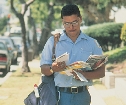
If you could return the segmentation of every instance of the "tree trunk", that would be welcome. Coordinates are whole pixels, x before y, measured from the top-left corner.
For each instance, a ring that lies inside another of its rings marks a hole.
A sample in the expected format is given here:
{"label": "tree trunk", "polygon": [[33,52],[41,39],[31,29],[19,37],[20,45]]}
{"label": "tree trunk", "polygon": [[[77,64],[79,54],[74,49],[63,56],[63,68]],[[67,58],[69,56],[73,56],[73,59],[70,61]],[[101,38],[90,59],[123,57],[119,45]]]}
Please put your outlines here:
{"label": "tree trunk", "polygon": [[20,24],[21,22],[22,36],[22,41],[23,41],[22,45],[23,43],[22,47],[23,45],[22,54],[22,72],[30,72],[30,69],[28,65],[28,50],[26,44],[26,30],[25,25],[24,18],[22,14],[20,14],[19,18]]}
{"label": "tree trunk", "polygon": [[48,4],[49,10],[50,11],[47,19],[45,23],[45,26],[42,30],[42,34],[40,39],[39,50],[40,51],[42,51],[47,40],[51,34],[51,24],[54,18],[54,4],[52,5]]}
{"label": "tree trunk", "polygon": [[96,5],[88,4],[88,6],[83,6],[85,15],[85,24],[88,25],[95,24],[99,23],[108,22],[110,21],[109,16],[111,8],[111,5],[108,5],[107,9],[106,7],[105,10],[101,12],[102,11],[98,10]]}
{"label": "tree trunk", "polygon": [[23,41],[22,46],[23,46],[22,51],[22,72],[30,72],[30,69],[28,65],[28,50],[26,44],[26,30],[24,18],[24,15],[27,10],[28,6],[34,2],[36,0],[31,0],[27,1],[27,2],[26,4],[24,0],[20,0],[20,1],[22,5],[21,13],[18,13],[15,8],[14,5],[14,0],[10,0],[11,9],[18,18],[20,22],[21,26],[22,34],[22,43]]}
{"label": "tree trunk", "polygon": [[33,51],[33,58],[34,58],[39,55],[39,52],[38,47],[39,49],[38,45],[36,31],[36,26],[34,20],[31,16],[29,16],[29,20],[31,27],[32,25],[31,29],[32,27],[33,37],[33,43],[32,47]]}

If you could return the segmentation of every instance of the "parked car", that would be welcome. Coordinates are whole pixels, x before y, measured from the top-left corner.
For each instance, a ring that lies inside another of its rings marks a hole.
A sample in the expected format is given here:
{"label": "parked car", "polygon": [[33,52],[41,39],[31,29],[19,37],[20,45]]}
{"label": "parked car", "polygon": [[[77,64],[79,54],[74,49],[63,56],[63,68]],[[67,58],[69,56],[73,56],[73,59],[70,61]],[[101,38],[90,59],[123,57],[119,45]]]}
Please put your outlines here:
{"label": "parked car", "polygon": [[18,57],[22,55],[22,37],[16,36],[12,36],[14,37],[10,37],[13,41],[16,46],[17,46],[18,50]]}
{"label": "parked car", "polygon": [[8,49],[7,45],[5,41],[0,40],[0,68],[4,74],[5,73],[6,73],[10,71],[11,61],[11,54],[9,50]]}
{"label": "parked car", "polygon": [[6,41],[7,45],[8,48],[12,55],[12,56],[11,60],[12,64],[17,64],[18,50],[17,52],[18,49],[11,38],[10,37],[2,36],[1,35],[0,40],[2,40]]}
{"label": "parked car", "polygon": [[[9,37],[13,40],[14,44],[18,47],[18,56],[21,56],[22,54],[22,46],[23,48],[22,43],[22,37],[18,36],[11,36],[13,37]],[[29,49],[30,48],[30,44],[29,46],[28,41],[26,41],[27,48]]]}

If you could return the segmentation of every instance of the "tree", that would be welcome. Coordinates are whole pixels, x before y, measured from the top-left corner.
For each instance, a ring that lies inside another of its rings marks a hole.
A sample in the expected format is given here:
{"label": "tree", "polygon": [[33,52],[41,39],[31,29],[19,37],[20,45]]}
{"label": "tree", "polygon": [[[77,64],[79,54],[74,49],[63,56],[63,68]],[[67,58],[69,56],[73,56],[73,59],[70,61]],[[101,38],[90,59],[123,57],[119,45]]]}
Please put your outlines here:
{"label": "tree", "polygon": [[[113,10],[113,6],[120,8],[123,4],[124,6],[126,5],[126,1],[124,0],[119,1],[115,0],[36,0],[36,5],[34,5],[33,13],[35,20],[36,21],[41,24],[42,28],[42,34],[39,47],[40,49],[39,48],[40,52],[43,48],[45,44],[45,43],[50,35],[50,30],[51,32],[52,28],[54,29],[58,26],[61,26],[59,27],[60,29],[62,25],[61,23],[60,16],[57,16],[59,18],[56,18],[56,13],[60,15],[60,11],[63,5],[73,3],[79,5],[80,9],[81,7],[82,9],[83,18],[85,25],[90,25],[100,23],[114,21],[114,20],[109,19],[110,12],[112,9],[115,13],[117,11]],[[58,8],[58,9],[56,8],[57,6]],[[54,13],[55,11],[55,15]],[[58,23],[60,24],[57,24]],[[52,25],[53,23],[53,26]]]}
{"label": "tree", "polygon": [[126,23],[125,23],[122,28],[121,32],[121,36],[120,37],[122,41],[126,42]]}
{"label": "tree", "polygon": [[22,5],[22,7],[21,12],[19,12],[15,9],[14,4],[14,0],[10,0],[11,8],[11,9],[17,17],[19,20],[21,25],[22,35],[23,46],[22,57],[22,72],[30,72],[30,69],[28,65],[28,50],[26,44],[26,28],[24,18],[24,16],[27,10],[30,5],[31,4],[36,0],[30,0],[26,2],[24,0],[20,0],[20,2]]}
{"label": "tree", "polygon": [[54,19],[54,8],[55,4],[53,0],[36,0],[35,5],[32,5],[31,8],[33,11],[32,17],[35,18],[36,23],[40,24],[42,29],[41,28],[42,32],[40,39],[39,47],[39,51],[43,51],[41,50],[43,49],[45,44],[47,40],[51,34],[50,35],[52,28],[52,22]]}
{"label": "tree", "polygon": [[114,21],[114,19],[112,20],[113,19],[109,19],[110,13],[112,11],[116,12],[113,8],[113,7],[117,7],[118,9],[122,6],[126,6],[126,0],[65,0],[59,1],[61,0],[56,0],[56,3],[60,3],[61,5],[67,3],[65,4],[70,4],[72,3],[80,5],[83,8],[84,12],[83,10],[84,14],[84,20],[86,25],[90,25],[100,23]]}
{"label": "tree", "polygon": [[45,44],[47,40],[50,35],[51,31],[52,27],[51,29],[51,24],[54,18],[54,7],[53,9],[54,4],[52,3],[48,4],[47,3],[49,10],[49,12],[48,17],[45,22],[45,24],[42,30],[42,34],[40,40],[39,50],[43,50]]}
{"label": "tree", "polygon": [[31,14],[32,14],[32,12],[30,8],[29,7],[29,11],[30,13],[28,17],[28,22],[29,26],[32,30],[33,36],[32,40],[33,44],[32,43],[33,54],[33,58],[34,58],[39,55],[39,49],[37,39],[36,28],[36,24],[34,20],[34,19]]}
{"label": "tree", "polygon": [[0,18],[0,35],[3,35],[6,30],[6,29],[5,25],[6,27],[8,23],[7,17],[2,17],[4,18]]}
{"label": "tree", "polygon": [[126,46],[126,24],[125,22],[121,30],[121,34],[120,37],[122,41],[122,48],[125,44]]}

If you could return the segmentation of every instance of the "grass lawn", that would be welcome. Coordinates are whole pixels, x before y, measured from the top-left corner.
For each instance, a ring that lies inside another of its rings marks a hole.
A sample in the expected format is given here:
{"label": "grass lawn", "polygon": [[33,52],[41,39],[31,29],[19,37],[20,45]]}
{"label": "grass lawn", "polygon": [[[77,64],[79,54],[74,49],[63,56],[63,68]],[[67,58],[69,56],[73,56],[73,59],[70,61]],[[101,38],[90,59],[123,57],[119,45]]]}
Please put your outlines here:
{"label": "grass lawn", "polygon": [[33,91],[34,88],[33,87],[35,83],[38,84],[40,79],[41,74],[40,73],[40,68],[31,68],[31,73],[29,73],[21,74],[20,69],[19,67],[18,70],[16,72],[12,73],[12,75],[7,79],[5,83],[0,86],[0,105],[24,105],[23,100],[24,102],[24,100],[31,91]]}

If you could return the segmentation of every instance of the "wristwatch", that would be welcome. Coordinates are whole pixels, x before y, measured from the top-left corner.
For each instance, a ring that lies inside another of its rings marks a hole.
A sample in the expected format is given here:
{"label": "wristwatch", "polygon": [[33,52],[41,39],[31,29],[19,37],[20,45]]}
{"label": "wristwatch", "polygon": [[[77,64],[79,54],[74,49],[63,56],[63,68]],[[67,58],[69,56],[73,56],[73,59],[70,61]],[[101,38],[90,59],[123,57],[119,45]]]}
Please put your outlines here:
{"label": "wristwatch", "polygon": [[53,75],[54,71],[52,69],[51,65],[50,67],[50,71]]}

